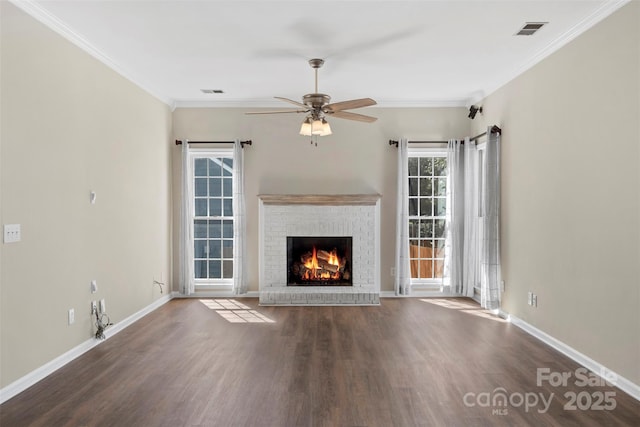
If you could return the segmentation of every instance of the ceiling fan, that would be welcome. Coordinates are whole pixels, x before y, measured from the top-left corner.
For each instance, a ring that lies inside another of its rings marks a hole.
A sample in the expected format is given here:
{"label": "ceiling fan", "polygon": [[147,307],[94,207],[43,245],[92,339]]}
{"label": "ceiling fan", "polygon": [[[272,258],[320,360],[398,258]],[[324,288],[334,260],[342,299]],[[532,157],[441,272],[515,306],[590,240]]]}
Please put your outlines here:
{"label": "ceiling fan", "polygon": [[330,96],[322,93],[318,93],[318,69],[323,66],[325,60],[316,58],[308,61],[310,65],[315,71],[315,92],[313,93],[304,95],[302,103],[287,98],[279,97],[274,98],[297,105],[301,109],[295,110],[261,112],[248,112],[245,114],[271,114],[294,113],[306,113],[307,115],[302,125],[300,132],[301,135],[310,136],[314,135],[321,136],[331,135],[331,129],[326,119],[328,117],[333,117],[370,123],[376,121],[377,118],[361,114],[345,111],[353,109],[376,105],[376,101],[370,98],[356,99],[334,103],[330,103]]}

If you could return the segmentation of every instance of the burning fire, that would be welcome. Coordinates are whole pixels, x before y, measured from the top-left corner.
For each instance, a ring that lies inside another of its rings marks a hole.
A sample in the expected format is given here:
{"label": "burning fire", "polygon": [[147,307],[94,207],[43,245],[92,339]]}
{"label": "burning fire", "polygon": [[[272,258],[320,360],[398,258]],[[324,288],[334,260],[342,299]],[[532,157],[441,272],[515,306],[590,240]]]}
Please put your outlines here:
{"label": "burning fire", "polygon": [[340,260],[337,254],[337,249],[334,249],[330,252],[322,250],[318,251],[314,245],[312,253],[312,257],[306,260],[303,265],[307,268],[302,279],[308,280],[331,279],[340,279]]}

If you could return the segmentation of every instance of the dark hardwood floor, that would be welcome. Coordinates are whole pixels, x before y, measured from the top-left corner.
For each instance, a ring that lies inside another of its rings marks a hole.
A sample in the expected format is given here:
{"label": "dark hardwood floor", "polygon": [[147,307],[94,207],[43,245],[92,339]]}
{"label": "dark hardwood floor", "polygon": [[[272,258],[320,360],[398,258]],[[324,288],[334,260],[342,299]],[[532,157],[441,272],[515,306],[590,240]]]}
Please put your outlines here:
{"label": "dark hardwood floor", "polygon": [[[640,403],[615,387],[575,385],[577,364],[510,324],[487,314],[470,300],[383,299],[380,307],[259,307],[256,299],[247,298],[234,300],[176,299],[167,304],[0,406],[0,426],[7,426],[292,426],[640,426]],[[553,386],[547,381],[537,386],[537,368],[548,368],[550,373],[572,373],[566,385]],[[497,397],[507,396],[506,407]],[[596,409],[615,405],[614,410]],[[579,397],[572,404],[572,393]]]}

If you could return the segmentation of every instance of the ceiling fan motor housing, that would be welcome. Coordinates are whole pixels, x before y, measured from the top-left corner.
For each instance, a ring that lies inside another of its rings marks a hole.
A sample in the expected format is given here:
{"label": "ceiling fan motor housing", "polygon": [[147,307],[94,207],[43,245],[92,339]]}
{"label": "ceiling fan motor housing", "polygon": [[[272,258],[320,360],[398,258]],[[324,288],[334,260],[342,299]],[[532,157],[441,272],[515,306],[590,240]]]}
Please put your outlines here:
{"label": "ceiling fan motor housing", "polygon": [[328,105],[331,99],[329,95],[317,93],[313,93],[311,94],[307,94],[303,96],[303,103],[314,110],[318,109],[322,109],[323,106]]}

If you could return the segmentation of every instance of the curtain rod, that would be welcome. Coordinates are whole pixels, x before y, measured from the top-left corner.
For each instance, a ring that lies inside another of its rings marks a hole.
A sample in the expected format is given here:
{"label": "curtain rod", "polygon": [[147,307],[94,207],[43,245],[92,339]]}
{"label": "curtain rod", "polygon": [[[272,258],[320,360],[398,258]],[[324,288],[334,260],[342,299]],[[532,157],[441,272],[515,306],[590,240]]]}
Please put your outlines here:
{"label": "curtain rod", "polygon": [[[234,141],[187,141],[188,144],[234,144]],[[252,145],[252,140],[247,140],[245,141],[240,141],[241,146],[243,149],[245,145]],[[180,140],[176,140],[175,143],[177,145],[182,145],[184,141]]]}
{"label": "curtain rod", "polygon": [[[413,143],[436,144],[448,144],[448,141],[410,141],[408,142]],[[469,139],[471,141],[469,142],[474,142],[478,139],[486,135],[487,133],[488,132],[484,132]],[[491,133],[494,133],[501,134],[501,129],[497,126],[494,125],[491,129]],[[396,140],[389,140],[389,145],[394,145],[397,147],[399,142]]]}

